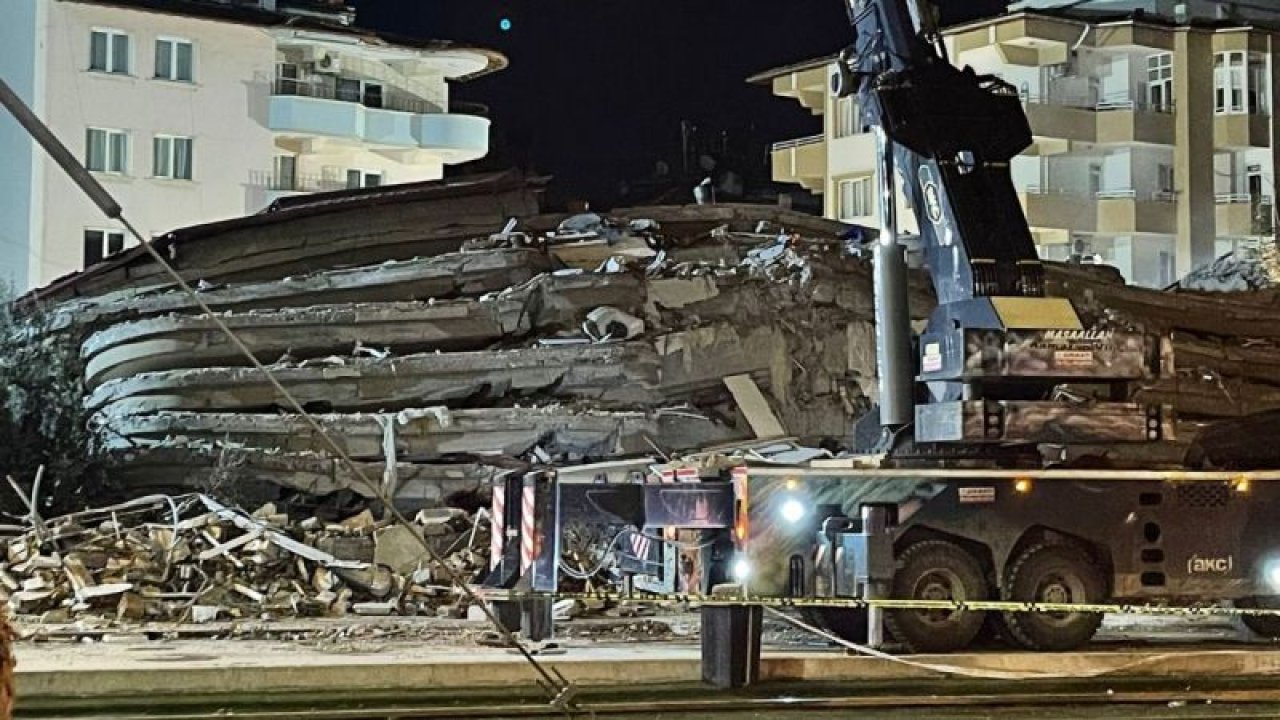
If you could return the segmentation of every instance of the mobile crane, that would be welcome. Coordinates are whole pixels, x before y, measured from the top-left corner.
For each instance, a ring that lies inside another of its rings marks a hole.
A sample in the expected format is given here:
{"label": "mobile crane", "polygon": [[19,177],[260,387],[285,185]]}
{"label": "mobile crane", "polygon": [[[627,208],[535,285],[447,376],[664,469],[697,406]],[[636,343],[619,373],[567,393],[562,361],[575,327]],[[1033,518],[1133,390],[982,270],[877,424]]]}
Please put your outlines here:
{"label": "mobile crane", "polygon": [[[1172,416],[1166,409],[1129,402],[1130,384],[1160,372],[1160,343],[1137,332],[1086,329],[1070,300],[1045,296],[1044,272],[1012,182],[1009,161],[1031,143],[1031,132],[1016,91],[1000,79],[953,67],[925,0],[846,0],[856,41],[838,57],[834,92],[857,99],[863,124],[878,140],[881,227],[873,252],[880,404],[853,430],[851,458],[821,465],[716,464],[705,457],[671,464],[615,463],[534,473],[495,491],[494,535],[509,540],[495,547],[493,584],[556,591],[562,530],[570,521],[631,526],[640,542],[623,544],[618,565],[645,589],[699,592],[730,580],[756,596],[922,600],[1003,600],[1072,604],[1118,601],[1181,603],[1229,602],[1280,608],[1280,486],[1233,473],[1079,468],[1045,462],[1042,446],[1151,444],[1171,438]],[[987,628],[1028,649],[1065,650],[1087,643],[1102,622],[1097,612],[993,613],[943,610],[861,611],[819,608],[816,619],[838,634],[879,644],[883,628],[910,651],[941,652],[967,647]],[[918,218],[920,249],[939,301],[923,333],[913,339],[907,309],[907,265],[896,222],[898,185]],[[1277,618],[1259,615],[1245,619],[1259,633],[1280,637]]]}

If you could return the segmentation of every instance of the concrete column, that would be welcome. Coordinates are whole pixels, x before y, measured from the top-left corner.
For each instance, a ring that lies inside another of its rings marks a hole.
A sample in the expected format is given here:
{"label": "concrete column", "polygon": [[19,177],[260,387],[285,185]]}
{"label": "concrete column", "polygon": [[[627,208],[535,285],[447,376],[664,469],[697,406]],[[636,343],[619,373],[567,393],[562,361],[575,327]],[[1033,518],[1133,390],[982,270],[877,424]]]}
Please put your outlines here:
{"label": "concrete column", "polygon": [[1209,33],[1183,27],[1175,35],[1174,74],[1176,110],[1175,121],[1175,172],[1177,228],[1175,273],[1180,276],[1213,259],[1216,228],[1213,157],[1215,148],[1214,129],[1214,86],[1212,37]]}

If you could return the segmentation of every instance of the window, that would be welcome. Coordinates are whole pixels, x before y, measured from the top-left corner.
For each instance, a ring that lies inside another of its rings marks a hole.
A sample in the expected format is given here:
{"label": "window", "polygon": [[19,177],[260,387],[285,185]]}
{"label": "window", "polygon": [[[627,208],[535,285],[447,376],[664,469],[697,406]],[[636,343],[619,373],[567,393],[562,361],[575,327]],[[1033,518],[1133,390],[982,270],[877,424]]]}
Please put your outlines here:
{"label": "window", "polygon": [[88,128],[86,136],[86,167],[91,171],[108,173],[125,174],[128,168],[128,135],[125,131],[94,128]]}
{"label": "window", "polygon": [[106,257],[121,251],[124,247],[124,235],[123,231],[100,229],[85,229],[84,234],[84,267],[88,267],[102,261]]}
{"label": "window", "polygon": [[1171,52],[1148,56],[1148,103],[1151,108],[1158,111],[1167,111],[1173,108],[1173,57]]}
{"label": "window", "polygon": [[1219,114],[1237,114],[1245,112],[1246,75],[1246,60],[1244,51],[1216,53],[1215,57],[1215,111]]}
{"label": "window", "polygon": [[369,172],[356,169],[347,170],[347,188],[352,189],[377,187],[382,185],[383,175],[379,172]]}
{"label": "window", "polygon": [[1161,163],[1157,166],[1158,180],[1158,195],[1169,199],[1175,192],[1175,171],[1173,165]]}
{"label": "window", "polygon": [[848,137],[859,133],[861,129],[858,114],[858,106],[853,97],[836,99],[836,110],[837,122],[835,130],[835,138],[841,138]]}
{"label": "window", "polygon": [[156,40],[155,54],[155,78],[162,79],[189,82],[193,81],[193,46],[191,42],[185,40],[166,38],[160,38]]}
{"label": "window", "polygon": [[1267,71],[1266,61],[1261,55],[1251,54],[1248,66],[1248,91],[1249,113],[1254,114],[1264,114],[1269,111],[1267,91],[1270,84]]}
{"label": "window", "polygon": [[90,63],[89,70],[118,74],[129,74],[129,36],[123,32],[112,30],[93,30],[91,34]]}
{"label": "window", "polygon": [[271,189],[289,191],[298,190],[296,157],[292,155],[278,155],[274,158],[273,177]]}
{"label": "window", "polygon": [[184,180],[192,180],[193,140],[187,137],[167,136],[158,135],[154,138],[153,147],[153,177]]}
{"label": "window", "polygon": [[335,87],[337,100],[352,102],[361,102],[361,83],[359,80],[347,78],[337,78]]}
{"label": "window", "polygon": [[1157,283],[1155,287],[1166,288],[1175,282],[1175,258],[1174,253],[1163,250],[1159,252]]}
{"label": "window", "polygon": [[872,199],[872,177],[863,177],[855,179],[839,181],[839,205],[838,212],[840,221],[866,217],[873,214],[871,209]]}

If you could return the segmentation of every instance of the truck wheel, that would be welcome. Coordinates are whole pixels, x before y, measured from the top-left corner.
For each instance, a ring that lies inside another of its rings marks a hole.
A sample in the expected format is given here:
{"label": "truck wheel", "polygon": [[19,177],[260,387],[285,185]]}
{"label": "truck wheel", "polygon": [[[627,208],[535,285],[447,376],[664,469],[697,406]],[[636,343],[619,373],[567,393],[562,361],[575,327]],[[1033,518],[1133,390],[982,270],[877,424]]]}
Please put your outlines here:
{"label": "truck wheel", "polygon": [[868,611],[864,608],[814,607],[803,609],[802,615],[809,623],[827,631],[841,639],[855,644],[864,645],[868,642]]}
{"label": "truck wheel", "polygon": [[[893,599],[976,601],[988,599],[989,587],[980,565],[972,555],[951,542],[930,540],[916,543],[906,548],[899,556],[893,581]],[[973,641],[983,626],[986,613],[946,609],[942,610],[890,610],[885,613],[885,623],[892,635],[912,653],[944,653],[964,648]]]}
{"label": "truck wheel", "polygon": [[[1103,574],[1091,557],[1081,548],[1067,544],[1037,544],[1026,549],[1009,568],[1005,588],[1007,600],[1044,603],[1097,603],[1105,600],[1106,584]],[[1096,632],[1104,617],[1099,613],[1076,613],[1013,612],[1003,614],[1012,639],[1027,649],[1053,651],[1071,650],[1086,644]]]}
{"label": "truck wheel", "polygon": [[[1241,615],[1241,620],[1248,629],[1261,636],[1269,638],[1280,638],[1280,616],[1270,615]],[[1240,608],[1257,609],[1280,609],[1280,597],[1270,596],[1255,596],[1236,600],[1235,605]]]}

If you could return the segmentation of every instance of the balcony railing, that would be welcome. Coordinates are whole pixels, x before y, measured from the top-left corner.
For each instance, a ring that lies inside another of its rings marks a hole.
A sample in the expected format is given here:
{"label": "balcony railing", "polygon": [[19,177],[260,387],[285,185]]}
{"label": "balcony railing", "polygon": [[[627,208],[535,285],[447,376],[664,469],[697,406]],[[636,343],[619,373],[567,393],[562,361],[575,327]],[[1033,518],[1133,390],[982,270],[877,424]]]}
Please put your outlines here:
{"label": "balcony railing", "polygon": [[1098,191],[1095,195],[1098,200],[1117,199],[1128,199],[1147,202],[1171,203],[1176,200],[1176,191],[1166,189],[1141,192],[1134,188],[1118,188]]}
{"label": "balcony railing", "polygon": [[1038,185],[1028,185],[1020,191],[1024,194],[1042,196],[1062,196],[1087,198],[1089,193],[1068,188],[1042,186]]}
{"label": "balcony railing", "polygon": [[1118,110],[1125,111],[1137,111],[1170,114],[1174,112],[1174,104],[1170,102],[1155,104],[1127,93],[1117,93],[1102,96],[1095,105],[1095,109],[1101,112]]}
{"label": "balcony railing", "polygon": [[250,185],[275,192],[325,192],[349,189],[345,179],[326,178],[318,175],[296,174],[286,174],[264,171],[255,171],[250,173]]}
{"label": "balcony railing", "polygon": [[1025,88],[1019,93],[1020,99],[1023,103],[1041,105],[1048,105],[1060,107],[1070,107],[1082,109],[1095,109],[1096,103],[1087,97],[1070,95],[1063,93],[1049,93],[1033,92]]}
{"label": "balcony railing", "polygon": [[1214,196],[1217,204],[1245,204],[1253,202],[1254,198],[1250,193],[1220,193]]}
{"label": "balcony railing", "polygon": [[825,140],[825,134],[819,134],[790,140],[777,142],[773,144],[772,148],[774,152],[797,148],[810,145],[819,144]]}
{"label": "balcony railing", "polygon": [[1132,93],[1115,93],[1100,97],[1085,95],[1050,92],[1034,92],[1025,87],[1019,94],[1023,103],[1092,110],[1100,112],[1117,111],[1136,111],[1169,114],[1174,112],[1175,107],[1173,102],[1152,103]]}
{"label": "balcony railing", "polygon": [[366,107],[419,114],[427,114],[438,113],[442,111],[439,105],[423,99],[406,97],[398,93],[388,93],[382,88],[375,90],[367,86],[362,90],[343,88],[326,84],[289,78],[277,77],[273,83],[272,90],[273,95],[306,97],[355,103]]}

